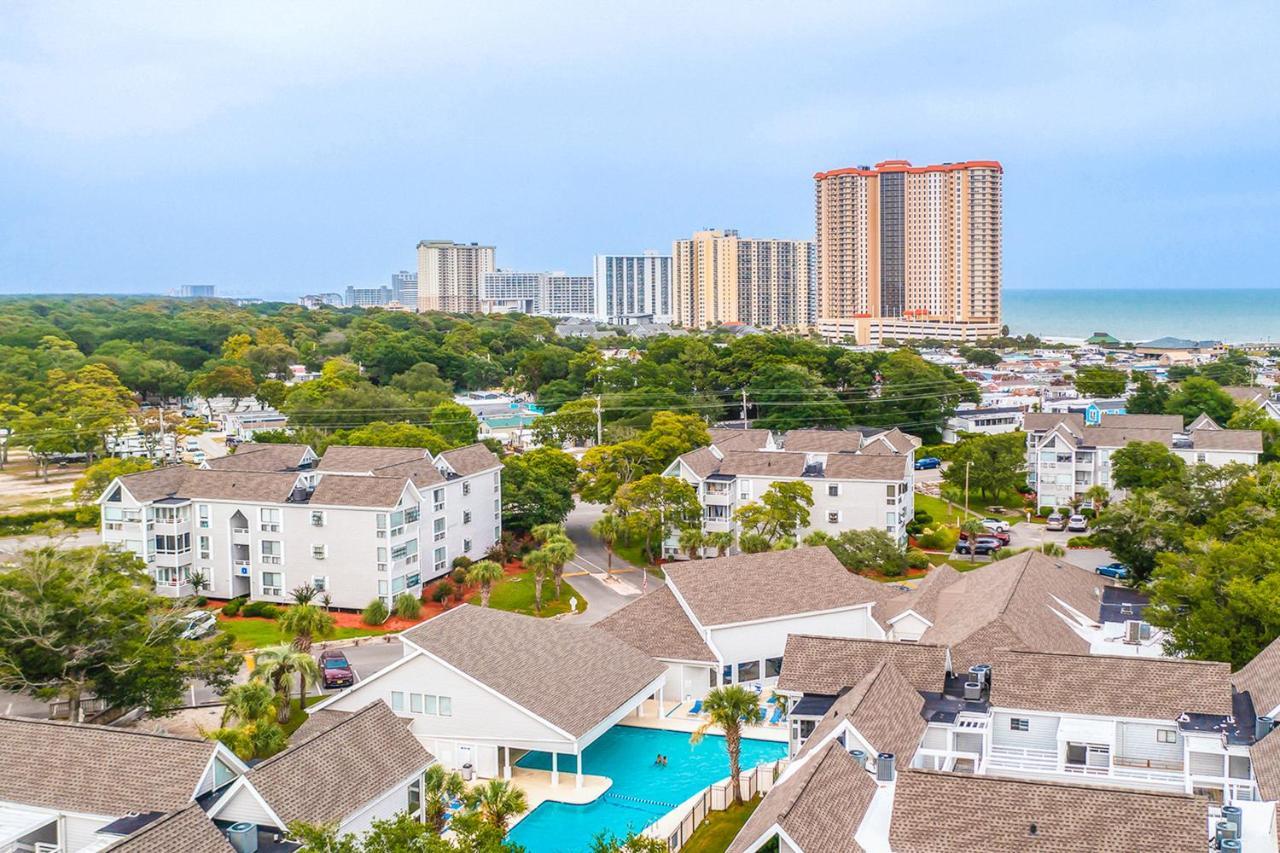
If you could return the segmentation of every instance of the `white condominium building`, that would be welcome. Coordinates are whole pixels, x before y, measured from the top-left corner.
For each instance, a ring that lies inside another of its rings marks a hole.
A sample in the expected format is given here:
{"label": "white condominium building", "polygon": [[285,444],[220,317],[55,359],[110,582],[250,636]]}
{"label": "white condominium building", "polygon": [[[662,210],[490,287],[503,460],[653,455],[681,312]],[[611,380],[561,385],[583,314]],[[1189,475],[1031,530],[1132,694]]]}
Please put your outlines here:
{"label": "white condominium building", "polygon": [[595,315],[595,284],[592,276],[572,276],[562,272],[526,272],[499,270],[483,274],[480,292],[480,310],[486,313],[520,312],[525,314],[564,317],[590,318]]}
{"label": "white condominium building", "polygon": [[594,259],[594,279],[596,319],[613,324],[626,325],[644,322],[670,323],[673,317],[671,256],[650,250],[638,255],[596,255]]}
{"label": "white condominium building", "polygon": [[359,609],[378,596],[389,604],[402,591],[419,595],[424,584],[447,573],[458,556],[479,559],[501,536],[501,462],[483,443],[455,449],[434,456],[422,448],[332,446],[320,459],[307,445],[245,445],[233,455],[206,462],[200,469],[173,466],[116,478],[101,497],[103,543],[129,549],[145,560],[161,594],[192,595],[191,575],[197,571],[207,580],[206,595],[217,598],[248,597],[277,602],[289,601],[291,589],[308,584],[328,592],[335,607]]}
{"label": "white condominium building", "polygon": [[813,319],[812,311],[817,299],[816,254],[813,241],[741,238],[735,230],[696,231],[691,239],[674,241],[673,252],[674,323],[693,328],[711,328],[728,323],[741,323],[763,328],[808,328]]}
{"label": "white condominium building", "polygon": [[495,247],[436,240],[425,240],[418,243],[417,308],[418,312],[439,311],[454,313],[476,313],[480,311],[480,284],[483,274],[495,270]]}

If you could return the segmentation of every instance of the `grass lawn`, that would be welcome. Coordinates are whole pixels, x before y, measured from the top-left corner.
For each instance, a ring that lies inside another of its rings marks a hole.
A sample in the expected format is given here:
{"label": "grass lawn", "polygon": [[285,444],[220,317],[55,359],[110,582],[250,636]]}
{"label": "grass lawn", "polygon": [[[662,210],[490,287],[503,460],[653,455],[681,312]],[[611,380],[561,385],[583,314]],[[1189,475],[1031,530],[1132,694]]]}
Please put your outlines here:
{"label": "grass lawn", "polygon": [[619,541],[614,544],[614,549],[615,556],[628,563],[634,566],[640,567],[649,565],[649,561],[645,558],[643,544],[632,544]]}
{"label": "grass lawn", "polygon": [[[572,588],[567,579],[564,581],[560,599],[556,599],[554,582],[549,578],[543,583],[543,606],[540,613],[535,612],[534,603],[534,583],[531,575],[527,570],[512,574],[509,574],[492,588],[490,606],[494,608],[528,615],[553,616],[570,611],[569,600],[572,596],[578,599],[578,612],[584,611],[587,605],[585,597]],[[478,594],[472,603],[479,604],[480,600]]]}
{"label": "grass lawn", "polygon": [[[923,510],[931,516],[935,522],[940,521],[954,525],[964,514],[962,508],[951,506],[941,499],[933,496],[917,493],[914,496],[914,506],[917,511]],[[968,518],[981,518],[978,514],[970,512]]]}
{"label": "grass lawn", "polygon": [[[275,645],[292,639],[283,635],[277,621],[258,618],[245,618],[228,620],[219,619],[218,628],[234,637],[234,648],[244,651]],[[332,639],[348,639],[357,637],[381,635],[388,632],[382,628],[358,627],[337,627]]]}
{"label": "grass lawn", "polygon": [[681,849],[685,853],[723,853],[761,802],[761,798],[757,797],[738,806],[730,806],[726,811],[710,811],[704,821]]}
{"label": "grass lawn", "polygon": [[[1001,506],[1008,510],[1022,512],[1027,503],[1023,495],[1015,491],[1010,491],[999,495],[993,500],[988,500],[978,493],[970,490],[970,508],[985,511],[985,506]],[[963,506],[963,490],[944,486],[942,491],[944,496],[958,504]]]}
{"label": "grass lawn", "polygon": [[[291,712],[289,720],[281,726],[287,735],[291,736],[302,724],[306,720],[308,716],[302,709],[297,698],[290,699]],[[328,697],[322,694],[307,695],[307,707],[313,705]]]}

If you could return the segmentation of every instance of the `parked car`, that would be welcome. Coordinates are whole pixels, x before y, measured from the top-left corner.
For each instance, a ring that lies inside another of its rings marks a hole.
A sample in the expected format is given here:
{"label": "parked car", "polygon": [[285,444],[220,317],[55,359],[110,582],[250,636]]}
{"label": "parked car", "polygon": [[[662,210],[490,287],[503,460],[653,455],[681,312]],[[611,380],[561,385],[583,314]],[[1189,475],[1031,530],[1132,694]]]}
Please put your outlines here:
{"label": "parked car", "polygon": [[1046,523],[1046,529],[1050,531],[1062,531],[1066,529],[1067,519],[1061,513],[1054,512],[1048,516]]}
{"label": "parked car", "polygon": [[1003,533],[1007,534],[1010,530],[1010,526],[1006,521],[996,518],[984,518],[981,522],[984,527],[989,531],[996,533]]}
{"label": "parked car", "polygon": [[[978,536],[973,544],[972,553],[979,556],[994,555],[1002,546],[1000,540],[992,536]],[[955,547],[955,553],[966,555],[970,554],[970,543],[966,540],[960,540]]]}
{"label": "parked car", "polygon": [[[1002,547],[1006,547],[1010,544],[1011,538],[1011,533],[994,532],[989,530],[979,535],[979,538],[993,538],[1000,542]],[[967,540],[969,535],[963,531],[959,535],[959,540]]]}
{"label": "parked car", "polygon": [[320,654],[319,663],[322,673],[323,687],[327,689],[353,686],[355,679],[354,671],[344,653],[337,649],[327,649]]}
{"label": "parked car", "polygon": [[1082,533],[1087,532],[1088,526],[1088,521],[1083,515],[1073,514],[1069,519],[1066,527],[1067,531]]}
{"label": "parked car", "polygon": [[1095,568],[1095,573],[1118,580],[1127,580],[1130,573],[1128,567],[1121,563],[1114,563],[1102,565]]}
{"label": "parked car", "polygon": [[193,436],[187,438],[185,442],[185,449],[189,452],[194,452],[200,449],[200,445],[198,439]]}
{"label": "parked car", "polygon": [[936,469],[940,467],[942,463],[942,459],[935,457],[924,457],[915,461],[914,466],[915,470],[921,470]]}
{"label": "parked car", "polygon": [[184,626],[180,636],[184,639],[199,639],[217,632],[217,620],[214,612],[206,610],[196,610],[190,612],[183,617]]}

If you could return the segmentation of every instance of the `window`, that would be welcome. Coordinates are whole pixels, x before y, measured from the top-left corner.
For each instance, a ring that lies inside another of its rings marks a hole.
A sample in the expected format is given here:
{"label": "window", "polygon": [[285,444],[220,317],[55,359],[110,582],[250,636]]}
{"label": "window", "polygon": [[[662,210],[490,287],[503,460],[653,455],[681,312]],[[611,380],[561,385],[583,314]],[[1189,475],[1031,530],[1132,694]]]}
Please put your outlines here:
{"label": "window", "polygon": [[310,522],[313,527],[325,527],[325,511],[312,511],[310,515]]}
{"label": "window", "polygon": [[405,581],[406,588],[412,588],[420,586],[420,573],[414,573],[406,576]]}
{"label": "window", "polygon": [[749,501],[751,498],[751,486],[749,481],[745,481],[739,484],[739,499],[742,501]]}
{"label": "window", "polygon": [[445,506],[445,490],[442,488],[437,488],[433,490],[433,512],[440,512],[444,510]]}
{"label": "window", "polygon": [[729,684],[733,682],[733,666],[730,664],[725,664],[722,669],[722,684]]}
{"label": "window", "polygon": [[323,544],[312,544],[312,557],[317,560],[322,560],[326,558],[327,554],[327,546]]}
{"label": "window", "polygon": [[440,547],[435,549],[433,566],[434,570],[437,574],[442,574],[446,569],[446,547]]}
{"label": "window", "polygon": [[895,504],[897,501],[897,492],[896,485],[886,485],[886,504]]}
{"label": "window", "polygon": [[493,477],[493,492],[496,493],[500,491],[500,472],[494,472]]}
{"label": "window", "polygon": [[841,511],[829,511],[827,514],[827,522],[830,524],[838,524],[841,520]]}
{"label": "window", "polygon": [[434,695],[429,695],[425,697],[426,701],[426,713],[429,715],[438,715],[439,709],[439,697]]}
{"label": "window", "polygon": [[495,517],[500,517],[500,499],[494,498],[494,511]]}
{"label": "window", "polygon": [[280,510],[275,508],[260,508],[260,530],[264,532],[279,532],[280,528]]}
{"label": "window", "polygon": [[400,712],[404,712],[404,693],[399,691],[391,691],[391,707],[393,711]]}
{"label": "window", "polygon": [[840,495],[841,488],[839,484],[827,484],[827,495],[830,497],[839,497]]}
{"label": "window", "polygon": [[283,574],[279,572],[265,571],[261,573],[261,583],[262,595],[267,596],[281,596],[283,591]]}
{"label": "window", "polygon": [[266,564],[280,565],[282,561],[282,543],[278,541],[268,540],[264,540],[260,543],[261,553],[261,561]]}
{"label": "window", "polygon": [[471,485],[470,481],[464,481],[462,485],[462,496],[469,496],[471,492]]}
{"label": "window", "polygon": [[198,540],[199,548],[199,553],[200,559],[207,560],[211,558],[210,545],[210,540],[209,536],[201,535]]}
{"label": "window", "polygon": [[168,554],[189,553],[190,549],[190,533],[172,535],[156,534],[154,538],[155,553]]}
{"label": "window", "polygon": [[328,581],[327,576],[312,576],[311,581],[311,585],[317,592],[323,592],[327,590]]}
{"label": "window", "polygon": [[387,549],[384,547],[377,547],[377,570],[384,573],[387,569],[387,558],[388,560]]}
{"label": "window", "polygon": [[1177,730],[1161,729],[1156,730],[1156,741],[1159,743],[1173,744],[1177,743]]}
{"label": "window", "polygon": [[384,513],[376,513],[376,526],[377,530],[376,534],[377,538],[386,538],[387,534],[387,515]]}
{"label": "window", "polygon": [[404,510],[404,520],[406,524],[415,523],[420,519],[421,510],[419,505],[415,503]]}
{"label": "window", "polygon": [[1029,719],[1021,718],[1010,718],[1010,731],[1020,731],[1025,732],[1029,731]]}
{"label": "window", "polygon": [[441,541],[446,537],[445,520],[442,516],[434,519],[433,524],[433,537],[434,541]]}
{"label": "window", "polygon": [[472,520],[472,514],[470,510],[464,510],[463,515],[463,525],[470,524]]}
{"label": "window", "polygon": [[1205,463],[1207,459],[1206,453],[1202,452],[1197,452],[1196,457],[1197,463]]}
{"label": "window", "polygon": [[765,658],[765,678],[775,678],[780,676],[783,659],[782,657]]}
{"label": "window", "polygon": [[404,560],[413,562],[418,552],[418,540],[415,538],[392,547],[391,552],[391,556],[393,560]]}
{"label": "window", "polygon": [[463,541],[463,549],[464,553],[469,553],[472,548],[472,539],[466,537]]}
{"label": "window", "polygon": [[409,785],[407,793],[407,810],[410,815],[416,815],[420,810],[422,805],[421,788],[422,783],[421,779],[416,778]]}
{"label": "window", "polygon": [[404,577],[393,577],[391,584],[390,591],[392,595],[396,595],[404,591],[405,587],[405,581]]}
{"label": "window", "polygon": [[439,715],[443,717],[448,717],[452,716],[452,706],[451,697],[441,696],[439,698]]}
{"label": "window", "polygon": [[208,505],[202,504],[198,506],[199,527],[207,530],[210,526],[210,509]]}
{"label": "window", "polygon": [[378,592],[379,596],[385,597],[387,594],[388,586],[388,582],[384,580],[378,580]]}

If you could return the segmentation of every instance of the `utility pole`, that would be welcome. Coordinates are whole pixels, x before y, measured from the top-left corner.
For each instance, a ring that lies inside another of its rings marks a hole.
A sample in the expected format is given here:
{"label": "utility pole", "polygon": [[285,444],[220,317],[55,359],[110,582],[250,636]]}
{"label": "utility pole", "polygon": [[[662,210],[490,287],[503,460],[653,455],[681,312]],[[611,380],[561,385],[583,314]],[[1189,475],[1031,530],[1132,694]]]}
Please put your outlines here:
{"label": "utility pole", "polygon": [[603,443],[602,434],[602,396],[598,393],[595,398],[596,404],[596,441],[598,446]]}
{"label": "utility pole", "polygon": [[966,461],[965,492],[964,507],[966,519],[969,512],[969,484],[970,470],[972,465],[972,461]]}
{"label": "utility pole", "polygon": [[741,390],[741,418],[743,422],[743,430],[747,429],[749,425],[747,418],[747,393],[745,387]]}

